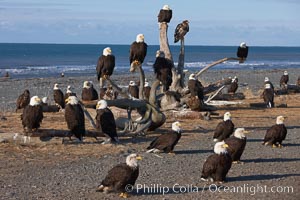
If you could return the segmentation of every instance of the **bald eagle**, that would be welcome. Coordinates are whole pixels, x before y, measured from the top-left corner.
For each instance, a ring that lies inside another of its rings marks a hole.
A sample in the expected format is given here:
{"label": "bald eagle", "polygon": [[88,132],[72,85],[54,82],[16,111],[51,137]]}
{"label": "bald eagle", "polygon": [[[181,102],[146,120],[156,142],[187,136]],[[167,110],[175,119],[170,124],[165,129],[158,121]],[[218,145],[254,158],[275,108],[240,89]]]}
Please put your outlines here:
{"label": "bald eagle", "polygon": [[274,106],[274,91],[271,86],[270,84],[265,84],[265,88],[262,95],[265,103],[268,109],[269,108],[273,108]]}
{"label": "bald eagle", "polygon": [[189,32],[189,22],[188,20],[184,20],[182,23],[178,24],[175,30],[174,37],[174,43],[177,43],[178,41],[183,39],[187,32]]}
{"label": "bald eagle", "polygon": [[71,138],[72,135],[76,135],[74,136],[80,141],[84,140],[83,139],[83,136],[85,136],[85,123],[84,112],[81,106],[77,97],[75,96],[70,96],[66,99],[65,114],[65,120],[67,123],[68,128],[70,131],[69,137]]}
{"label": "bald eagle", "polygon": [[129,93],[131,97],[133,97],[137,99],[139,98],[139,89],[135,82],[134,81],[130,81],[128,88],[128,93]]}
{"label": "bald eagle", "polygon": [[64,100],[66,101],[66,99],[70,96],[77,96],[76,93],[72,92],[72,89],[70,85],[68,85],[67,88],[67,90],[64,96]]}
{"label": "bald eagle", "polygon": [[263,144],[266,145],[272,145],[272,147],[282,147],[282,141],[285,140],[287,134],[287,130],[284,124],[284,117],[282,116],[278,116],[276,119],[276,124],[272,126],[267,131],[264,138]]}
{"label": "bald eagle", "polygon": [[238,48],[237,51],[237,56],[240,60],[239,59],[239,63],[243,63],[246,59],[248,55],[248,47],[245,42],[242,42]]}
{"label": "bald eagle", "polygon": [[245,128],[237,128],[235,131],[233,136],[225,139],[224,141],[228,146],[228,151],[232,158],[233,163],[240,163],[240,159],[242,154],[243,154],[246,144],[246,138],[245,134],[249,132],[244,129]]}
{"label": "bald eagle", "polygon": [[138,34],[136,37],[136,41],[133,42],[130,47],[130,53],[129,57],[130,65],[131,67],[135,67],[141,65],[143,63],[147,53],[147,45],[144,41],[144,35],[142,34]]}
{"label": "bald eagle", "polygon": [[26,89],[17,99],[16,104],[16,112],[19,109],[25,108],[29,103],[30,101],[30,94],[29,90]]}
{"label": "bald eagle", "polygon": [[109,136],[109,139],[104,142],[107,143],[112,142],[114,143],[119,142],[117,133],[115,119],[113,114],[109,108],[107,107],[107,103],[105,100],[101,100],[97,102],[96,109],[96,113],[97,113],[95,118],[96,120],[96,125],[97,129],[102,130],[103,133],[107,136]]}
{"label": "bald eagle", "polygon": [[119,164],[115,166],[110,170],[109,169],[108,173],[97,189],[98,192],[102,192],[106,193],[113,192],[117,192],[121,193],[119,196],[127,199],[128,195],[125,187],[129,185],[133,187],[139,175],[139,167],[137,161],[142,159],[141,157],[136,154],[130,154],[126,159],[126,163]]}
{"label": "bald eagle", "polygon": [[224,143],[224,141],[220,142],[217,142],[214,147],[214,153],[216,154],[211,155],[208,157],[203,165],[201,180],[206,181],[211,180],[209,181],[222,183],[226,180],[226,176],[231,167],[232,163],[232,159],[227,149],[228,145]]}
{"label": "bald eagle", "polygon": [[234,125],[232,121],[231,120],[231,113],[229,112],[227,112],[224,114],[223,121],[218,124],[214,132],[214,134],[213,138],[215,142],[220,141],[221,141],[227,138],[233,133],[234,129]]}
{"label": "bald eagle", "polygon": [[169,132],[161,135],[153,140],[147,148],[148,149],[147,153],[152,153],[150,152],[157,153],[161,152],[170,153],[174,153],[173,150],[175,146],[178,142],[181,137],[181,131],[182,133],[181,124],[177,121],[173,123],[172,124],[172,132]]}
{"label": "bald eagle", "polygon": [[161,23],[166,22],[164,23],[169,23],[172,17],[172,12],[171,8],[167,5],[164,5],[162,9],[160,9],[158,16],[158,22]]}
{"label": "bald eagle", "polygon": [[107,47],[103,49],[103,54],[99,57],[96,69],[97,73],[97,77],[100,82],[100,87],[102,88],[104,83],[103,82],[102,78],[107,79],[105,78],[110,77],[113,73],[115,66],[115,57],[116,56],[112,55],[112,51],[110,47]]}
{"label": "bald eagle", "polygon": [[233,94],[237,91],[238,87],[238,81],[237,77],[234,77],[228,87],[228,93],[232,93]]}
{"label": "bald eagle", "polygon": [[270,84],[271,89],[275,90],[274,89],[274,86],[271,81],[270,81],[268,77],[265,77],[264,84],[266,88],[266,84]]}
{"label": "bald eagle", "polygon": [[25,133],[24,142],[26,142],[27,137],[29,134],[29,140],[30,142],[30,137],[33,131],[37,131],[37,130],[40,126],[41,123],[43,119],[43,110],[41,104],[42,103],[41,99],[37,96],[32,96],[34,97],[31,97],[29,105],[28,105],[24,108],[23,113],[21,116],[22,123]]}
{"label": "bald eagle", "polygon": [[166,60],[164,52],[158,50],[156,53],[156,59],[154,64],[153,65],[154,72],[156,76],[156,77],[163,85],[163,91],[167,91],[172,83],[172,71],[173,65],[171,61],[167,59]]}
{"label": "bald eagle", "polygon": [[150,82],[145,81],[144,88],[144,95],[146,100],[149,100],[150,95],[151,87],[149,83]]}
{"label": "bald eagle", "polygon": [[84,83],[81,96],[83,101],[89,101],[98,100],[98,92],[95,90],[91,81],[84,81]]}
{"label": "bald eagle", "polygon": [[287,71],[284,71],[284,73],[281,77],[280,82],[280,87],[283,88],[287,88],[287,84],[289,80],[289,76]]}
{"label": "bald eagle", "polygon": [[59,108],[60,106],[60,109],[64,109],[65,105],[65,101],[63,92],[62,92],[58,86],[58,85],[56,82],[54,85],[53,92],[53,96],[55,103]]}
{"label": "bald eagle", "polygon": [[188,88],[191,94],[191,97],[199,97],[197,98],[201,101],[203,101],[204,96],[203,91],[203,85],[201,83],[197,78],[196,80],[195,74],[191,74],[189,77],[188,84]]}

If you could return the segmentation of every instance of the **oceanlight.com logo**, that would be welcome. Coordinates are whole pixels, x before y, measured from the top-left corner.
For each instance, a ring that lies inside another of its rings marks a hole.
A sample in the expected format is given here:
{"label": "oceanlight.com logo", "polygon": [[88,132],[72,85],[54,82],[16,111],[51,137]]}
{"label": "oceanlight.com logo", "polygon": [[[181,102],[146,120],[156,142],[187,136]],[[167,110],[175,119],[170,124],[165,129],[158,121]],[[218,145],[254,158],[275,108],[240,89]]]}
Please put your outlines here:
{"label": "oceanlight.com logo", "polygon": [[[257,184],[255,185],[244,184],[240,186],[219,186],[215,184],[206,185],[206,184],[202,187],[197,186],[192,184],[181,185],[177,183],[172,186],[168,186],[160,184],[136,184],[136,189],[135,189],[137,194],[161,194],[163,195],[168,194],[191,193],[202,193],[206,192],[217,193],[237,193],[254,195],[260,193],[293,193],[294,191],[293,186],[270,186]],[[125,188],[127,192],[131,192],[134,190],[134,186],[128,184]]]}

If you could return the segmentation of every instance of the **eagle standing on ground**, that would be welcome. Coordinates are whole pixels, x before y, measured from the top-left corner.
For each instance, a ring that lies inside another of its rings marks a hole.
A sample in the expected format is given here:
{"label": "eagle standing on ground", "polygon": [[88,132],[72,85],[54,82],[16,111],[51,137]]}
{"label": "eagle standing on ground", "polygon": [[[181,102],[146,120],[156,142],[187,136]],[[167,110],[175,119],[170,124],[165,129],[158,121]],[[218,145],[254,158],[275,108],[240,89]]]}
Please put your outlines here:
{"label": "eagle standing on ground", "polygon": [[37,96],[32,96],[34,97],[31,97],[29,105],[28,105],[23,109],[23,113],[21,116],[22,124],[25,132],[24,143],[26,142],[27,139],[27,137],[30,142],[30,137],[33,131],[37,131],[43,119],[43,110],[41,104],[42,103],[41,99]]}
{"label": "eagle standing on ground", "polygon": [[239,59],[239,63],[243,63],[246,59],[248,55],[248,47],[245,42],[242,42],[238,48],[237,52],[237,56],[240,60]]}
{"label": "eagle standing on ground", "polygon": [[136,37],[136,41],[133,42],[130,47],[130,52],[129,59],[131,68],[135,68],[137,66],[142,65],[142,63],[143,63],[147,53],[147,45],[144,41],[144,35],[142,34],[138,34]]}
{"label": "eagle standing on ground", "polygon": [[245,128],[237,128],[235,131],[233,136],[226,139],[224,141],[228,146],[228,151],[231,156],[233,163],[240,163],[240,159],[242,154],[243,154],[246,144],[246,142],[247,138],[246,138],[245,134],[249,132],[244,129]]}
{"label": "eagle standing on ground", "polygon": [[276,124],[272,126],[272,127],[268,129],[264,138],[263,144],[266,145],[272,145],[273,149],[275,147],[282,147],[282,141],[285,140],[287,134],[287,130],[284,124],[284,122],[285,118],[282,116],[278,116],[276,120]]}
{"label": "eagle standing on ground", "polygon": [[77,97],[75,96],[70,96],[66,99],[65,114],[65,120],[67,123],[68,128],[70,131],[69,137],[71,141],[71,136],[74,135],[81,143],[83,139],[83,136],[85,136],[85,123],[84,112],[81,106]]}
{"label": "eagle standing on ground", "polygon": [[209,156],[203,165],[201,180],[205,181],[209,181],[222,183],[226,180],[226,176],[231,167],[232,163],[232,159],[227,149],[228,149],[228,145],[224,143],[224,141],[220,142],[217,142],[214,147],[214,150],[215,154]]}
{"label": "eagle standing on ground", "polygon": [[58,86],[58,85],[56,82],[54,85],[53,92],[53,96],[55,104],[61,109],[64,109],[65,107],[65,101],[63,92],[62,92]]}
{"label": "eagle standing on ground", "polygon": [[127,198],[128,194],[125,187],[129,185],[133,187],[139,175],[139,167],[137,161],[142,159],[141,157],[136,154],[130,154],[126,159],[126,163],[119,164],[113,167],[108,173],[97,189],[98,192],[102,192],[106,193],[113,192],[119,192],[120,194],[119,196],[123,198]]}
{"label": "eagle standing on ground", "polygon": [[157,153],[163,152],[168,153],[174,153],[173,150],[175,146],[178,142],[181,137],[181,131],[182,133],[181,124],[177,121],[173,123],[172,124],[172,132],[169,132],[161,135],[153,140],[147,148],[148,149],[147,153],[152,153],[150,152]]}
{"label": "eagle standing on ground", "polygon": [[270,84],[265,84],[265,88],[262,95],[267,108],[273,108],[274,106],[274,91],[271,86]]}
{"label": "eagle standing on ground", "polygon": [[96,122],[96,125],[97,129],[102,130],[102,131],[105,135],[109,137],[103,144],[110,143],[110,142],[114,143],[119,142],[117,133],[115,119],[113,114],[109,108],[107,107],[107,103],[105,100],[101,100],[97,102],[96,109],[96,113],[97,113],[95,118]]}
{"label": "eagle standing on ground", "polygon": [[237,92],[238,86],[238,80],[236,76],[232,79],[232,80],[228,87],[228,93],[235,94],[236,90]]}
{"label": "eagle standing on ground", "polygon": [[232,121],[231,120],[231,113],[229,112],[227,112],[224,114],[223,121],[218,124],[214,132],[213,140],[216,142],[221,141],[227,138],[233,133],[234,129],[234,125]]}
{"label": "eagle standing on ground", "polygon": [[178,24],[175,30],[174,37],[174,43],[177,43],[178,41],[183,39],[187,32],[189,32],[189,22],[188,20],[184,20],[182,23]]}
{"label": "eagle standing on ground", "polygon": [[283,88],[287,88],[287,84],[289,80],[289,76],[287,71],[284,71],[284,73],[281,77],[280,82],[280,87]]}
{"label": "eagle standing on ground", "polygon": [[92,82],[88,81],[84,81],[84,83],[81,96],[83,101],[89,101],[98,100],[98,94],[96,90],[94,88]]}
{"label": "eagle standing on ground", "polygon": [[70,85],[68,85],[67,88],[67,90],[64,96],[64,100],[65,100],[70,96],[77,96],[76,93],[72,92],[72,89]]}
{"label": "eagle standing on ground", "polygon": [[171,8],[167,5],[164,5],[162,9],[160,9],[158,16],[158,22],[161,23],[166,22],[164,23],[169,23],[172,17],[172,12]]}
{"label": "eagle standing on ground", "polygon": [[116,56],[112,55],[112,51],[110,47],[107,47],[103,49],[103,54],[99,57],[96,69],[97,73],[97,77],[99,82],[100,82],[100,87],[101,89],[104,85],[104,80],[111,76],[115,67],[115,57]]}
{"label": "eagle standing on ground", "polygon": [[154,72],[156,76],[156,77],[163,85],[163,90],[164,92],[169,90],[169,88],[172,83],[172,72],[173,64],[169,60],[165,58],[165,55],[163,51],[159,51],[159,49],[156,53],[156,59],[154,64],[153,65]]}
{"label": "eagle standing on ground", "polygon": [[26,89],[17,99],[16,104],[16,112],[19,109],[25,108],[29,103],[30,101],[30,94],[29,90]]}
{"label": "eagle standing on ground", "polygon": [[128,93],[129,93],[131,97],[138,99],[139,97],[139,88],[135,82],[134,81],[130,81],[128,88]]}

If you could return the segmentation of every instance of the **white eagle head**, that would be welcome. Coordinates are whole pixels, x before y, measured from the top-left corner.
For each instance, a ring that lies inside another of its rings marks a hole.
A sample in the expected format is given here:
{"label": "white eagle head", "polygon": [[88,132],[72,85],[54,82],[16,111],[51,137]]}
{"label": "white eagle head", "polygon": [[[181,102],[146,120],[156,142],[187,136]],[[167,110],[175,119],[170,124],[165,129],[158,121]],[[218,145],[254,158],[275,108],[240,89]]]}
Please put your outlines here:
{"label": "white eagle head", "polygon": [[214,152],[219,155],[222,154],[229,152],[227,150],[227,149],[229,146],[223,141],[219,142],[217,142],[214,147]]}
{"label": "white eagle head", "polygon": [[146,81],[144,84],[144,87],[150,87],[150,83]]}
{"label": "white eagle head", "polygon": [[72,93],[71,88],[70,84],[69,86],[68,84],[66,93]]}
{"label": "white eagle head", "polygon": [[129,86],[136,86],[136,83],[134,81],[130,81],[129,84]]}
{"label": "white eagle head", "polygon": [[113,54],[112,53],[112,51],[110,47],[107,47],[103,49],[103,55],[106,56]]}
{"label": "white eagle head", "polygon": [[246,137],[245,134],[250,132],[247,131],[243,128],[237,128],[234,133],[234,136],[238,138],[242,139]]}
{"label": "white eagle head", "polygon": [[107,101],[105,100],[101,100],[97,102],[96,109],[103,109],[107,108],[108,104],[107,106]]}
{"label": "white eagle head", "polygon": [[277,125],[282,124],[283,124],[285,119],[283,116],[278,116],[276,119],[276,124],[279,124]]}
{"label": "white eagle head", "polygon": [[142,160],[142,157],[136,154],[131,154],[127,156],[126,159],[126,163],[129,167],[136,168],[138,165],[137,161],[140,160]]}
{"label": "white eagle head", "polygon": [[48,97],[43,97],[42,100],[43,103],[46,104],[48,99]]}
{"label": "white eagle head", "polygon": [[224,121],[231,120],[231,113],[230,112],[226,112],[224,115],[223,119]]}
{"label": "white eagle head", "polygon": [[66,104],[75,105],[77,105],[79,102],[78,98],[75,96],[70,96],[65,100]]}
{"label": "white eagle head", "polygon": [[267,82],[269,81],[269,78],[267,77],[265,77],[264,81]]}
{"label": "white eagle head", "polygon": [[31,96],[30,103],[28,103],[32,106],[40,105],[42,101],[41,100],[38,96],[33,96],[32,98]]}
{"label": "white eagle head", "polygon": [[284,71],[284,75],[288,75],[288,72],[286,71]]}
{"label": "white eagle head", "polygon": [[182,131],[180,122],[176,121],[177,122],[172,123],[172,130],[178,133],[182,133],[180,132]]}
{"label": "white eagle head", "polygon": [[58,90],[59,88],[57,83],[55,83],[54,86],[53,90],[54,88],[54,90]]}
{"label": "white eagle head", "polygon": [[156,58],[161,57],[161,58],[165,58],[165,55],[163,51],[157,50],[156,53]]}
{"label": "white eagle head", "polygon": [[241,48],[246,48],[247,46],[245,42],[242,42],[240,45]]}
{"label": "white eagle head", "polygon": [[172,9],[168,6],[170,5],[164,5],[162,9],[165,10],[170,10]]}
{"label": "white eagle head", "polygon": [[192,73],[191,75],[190,73],[189,80],[196,80],[195,74]]}
{"label": "white eagle head", "polygon": [[83,88],[85,88],[89,89],[91,86],[90,85],[90,81],[84,81],[83,86]]}
{"label": "white eagle head", "polygon": [[142,34],[138,34],[136,37],[136,42],[139,43],[144,42],[144,35]]}

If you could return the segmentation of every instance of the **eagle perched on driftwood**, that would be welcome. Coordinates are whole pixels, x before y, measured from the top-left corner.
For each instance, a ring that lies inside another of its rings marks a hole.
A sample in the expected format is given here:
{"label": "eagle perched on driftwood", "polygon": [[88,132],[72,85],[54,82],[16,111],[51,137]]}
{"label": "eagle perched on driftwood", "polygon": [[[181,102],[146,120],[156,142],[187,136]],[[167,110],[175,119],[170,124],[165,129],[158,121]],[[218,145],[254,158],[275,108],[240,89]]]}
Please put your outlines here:
{"label": "eagle perched on driftwood", "polygon": [[178,41],[183,39],[187,32],[189,32],[189,22],[188,20],[184,20],[182,23],[178,24],[175,30],[174,37],[174,43],[177,43]]}

